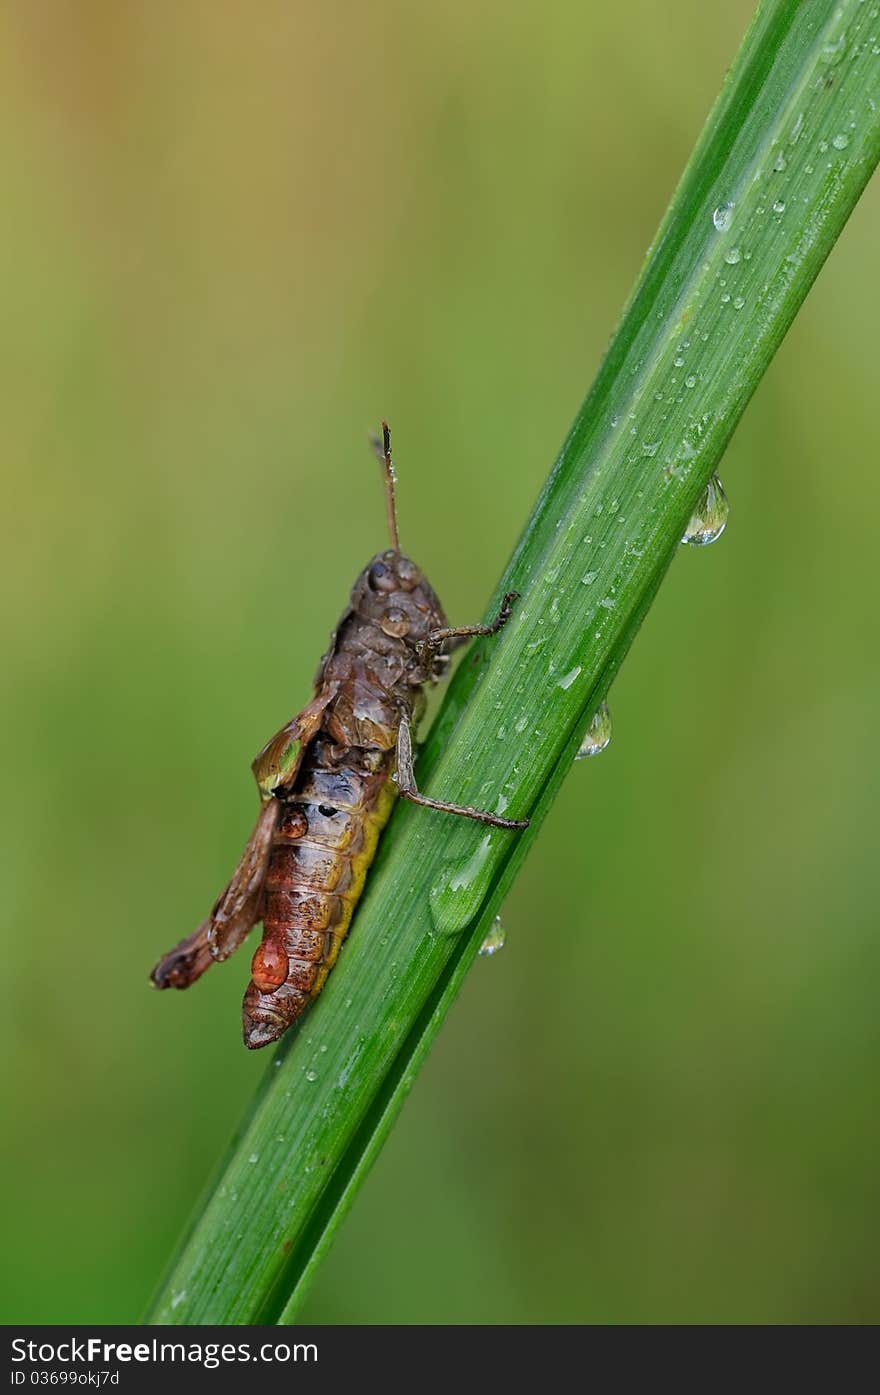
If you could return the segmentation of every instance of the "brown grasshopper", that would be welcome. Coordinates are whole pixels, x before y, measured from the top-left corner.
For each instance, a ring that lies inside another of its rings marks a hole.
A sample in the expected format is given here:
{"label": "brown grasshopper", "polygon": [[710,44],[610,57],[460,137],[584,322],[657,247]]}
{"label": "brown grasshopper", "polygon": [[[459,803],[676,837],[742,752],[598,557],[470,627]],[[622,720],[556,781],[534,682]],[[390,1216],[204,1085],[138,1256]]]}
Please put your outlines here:
{"label": "brown grasshopper", "polygon": [[247,1048],[261,1048],[279,1038],[317,996],[338,956],[382,832],[398,795],[413,803],[505,829],[525,829],[529,820],[509,820],[479,809],[429,798],[418,791],[413,770],[412,730],[425,711],[425,687],[442,677],[450,651],[472,636],[495,634],[506,622],[518,593],[508,592],[492,624],[450,627],[435,593],[417,566],[400,551],[389,426],[382,422],[382,439],[373,440],[383,470],[391,547],[374,558],[356,580],[346,609],[319,667],[313,699],[262,748],[252,765],[262,801],[256,825],[230,882],[201,926],[162,958],[150,977],[157,988],[188,988],[212,963],[230,957],[258,921],[263,921],[263,939],[252,960],[252,977],[243,999],[243,1035]]}

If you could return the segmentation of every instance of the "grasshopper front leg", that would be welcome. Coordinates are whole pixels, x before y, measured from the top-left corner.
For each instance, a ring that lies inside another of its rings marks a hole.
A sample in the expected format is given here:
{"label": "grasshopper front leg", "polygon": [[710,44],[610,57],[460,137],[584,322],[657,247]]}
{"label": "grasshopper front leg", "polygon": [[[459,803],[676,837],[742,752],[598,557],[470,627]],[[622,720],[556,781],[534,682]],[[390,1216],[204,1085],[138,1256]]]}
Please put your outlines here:
{"label": "grasshopper front leg", "polygon": [[423,650],[428,654],[437,653],[444,646],[453,651],[469,637],[494,635],[502,629],[509,619],[514,602],[519,598],[519,593],[514,590],[504,594],[497,616],[488,624],[475,624],[464,626],[438,628],[430,632],[423,643]]}

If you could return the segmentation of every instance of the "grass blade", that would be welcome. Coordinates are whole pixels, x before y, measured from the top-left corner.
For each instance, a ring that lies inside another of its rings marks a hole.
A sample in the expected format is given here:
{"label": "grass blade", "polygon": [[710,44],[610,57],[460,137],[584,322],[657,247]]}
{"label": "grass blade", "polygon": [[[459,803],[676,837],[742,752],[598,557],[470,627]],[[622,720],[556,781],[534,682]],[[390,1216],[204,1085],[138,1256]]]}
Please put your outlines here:
{"label": "grass blade", "polygon": [[579,413],[487,613],[493,612],[504,589],[517,589],[522,597],[503,635],[478,644],[460,666],[418,765],[420,784],[433,794],[534,819],[526,836],[477,827],[418,809],[399,808],[387,833],[345,952],[318,1003],[277,1057],[250,1116],[154,1304],[151,1321],[177,1323],[293,1322],[308,1283],[382,1140],[568,768],[588,720],[610,685],[744,409],[880,156],[880,64],[876,7],[854,0],[773,0],[760,7],[646,260],[645,267],[587,400]]}

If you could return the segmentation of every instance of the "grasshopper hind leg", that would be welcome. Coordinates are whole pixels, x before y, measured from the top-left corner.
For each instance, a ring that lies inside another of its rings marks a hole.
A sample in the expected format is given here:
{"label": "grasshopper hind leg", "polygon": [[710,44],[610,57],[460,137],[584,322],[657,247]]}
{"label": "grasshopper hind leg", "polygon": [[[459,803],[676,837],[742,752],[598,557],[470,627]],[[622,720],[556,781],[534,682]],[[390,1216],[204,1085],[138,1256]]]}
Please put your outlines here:
{"label": "grasshopper hind leg", "polygon": [[264,886],[273,839],[281,808],[278,800],[270,799],[263,803],[254,829],[229,883],[215,903],[210,916],[189,936],[164,955],[152,971],[151,980],[156,987],[185,989],[197,980],[213,962],[225,960],[238,948],[250,931],[263,918]]}
{"label": "grasshopper hind leg", "polygon": [[150,978],[154,986],[160,989],[170,988],[185,989],[195,982],[214,961],[210,948],[208,936],[211,922],[208,918],[190,935],[165,954],[152,971]]}

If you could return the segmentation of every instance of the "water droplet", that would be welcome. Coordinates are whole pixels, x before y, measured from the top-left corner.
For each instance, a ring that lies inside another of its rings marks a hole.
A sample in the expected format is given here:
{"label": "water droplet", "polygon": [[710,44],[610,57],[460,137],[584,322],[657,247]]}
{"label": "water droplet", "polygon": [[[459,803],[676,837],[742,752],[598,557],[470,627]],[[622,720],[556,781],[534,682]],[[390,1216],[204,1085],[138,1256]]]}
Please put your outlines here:
{"label": "water droplet", "polygon": [[737,296],[732,302],[734,310],[741,310],[745,303],[743,297]]}
{"label": "water droplet", "polygon": [[840,62],[844,55],[846,40],[845,32],[839,35],[836,39],[827,41],[823,46],[822,51],[822,55],[831,67]]}
{"label": "water droplet", "polygon": [[310,1068],[305,1073],[305,1079],[311,1083],[315,1082],[318,1078],[317,1073],[314,1069]]}
{"label": "water droplet", "polygon": [[653,442],[644,442],[642,445],[642,450],[643,454],[650,457],[654,456],[659,448],[660,443],[658,440]]}
{"label": "water droplet", "polygon": [[741,251],[739,247],[731,247],[725,254],[725,262],[732,265],[737,264],[741,259]]}
{"label": "water droplet", "polygon": [[774,171],[779,172],[783,172],[787,166],[787,161],[784,153],[780,152],[776,158],[773,167]]}
{"label": "water droplet", "polygon": [[478,910],[486,879],[486,868],[493,841],[492,835],[487,833],[469,857],[446,865],[442,870],[429,895],[430,914],[436,931],[443,935],[459,934],[470,924]]}
{"label": "water droplet", "polygon": [[171,1303],[171,1308],[176,1309],[187,1297],[187,1292],[185,1289],[178,1292],[172,1292]]}
{"label": "water droplet", "polygon": [[250,1164],[256,1164],[259,1159],[259,1155],[256,1153],[251,1153],[248,1160]]}
{"label": "water droplet", "polygon": [[729,228],[732,220],[733,212],[734,207],[732,203],[723,203],[714,210],[713,217],[713,223],[717,230],[723,231]]}
{"label": "water droplet", "polygon": [[503,948],[506,940],[506,932],[500,916],[496,916],[489,931],[481,944],[478,952],[480,956],[491,957]]}
{"label": "water droplet", "polygon": [[684,359],[681,355],[674,357],[674,366],[679,368],[684,365]]}
{"label": "water droplet", "polygon": [[780,214],[784,212],[786,207],[785,201],[781,200],[776,200],[773,205],[773,210],[775,213]]}
{"label": "water droplet", "polygon": [[581,760],[598,755],[608,747],[612,734],[612,724],[611,713],[607,703],[603,701],[592,718],[587,728],[585,735],[575,756],[575,760]]}
{"label": "water droplet", "polygon": [[850,141],[850,137],[846,133],[841,133],[834,136],[831,142],[835,149],[842,150],[846,148]]}
{"label": "water droplet", "polygon": [[688,388],[693,388],[695,385],[697,380],[695,375],[689,375],[685,380],[685,386]]}
{"label": "water droplet", "polygon": [[730,302],[731,298],[729,293],[725,292],[721,297],[721,302],[725,304]]}
{"label": "water droplet", "polygon": [[591,585],[596,579],[598,575],[598,571],[588,571],[581,577],[581,583],[585,585]]}
{"label": "water droplet", "polygon": [[577,666],[571,670],[562,678],[558,680],[558,685],[561,689],[566,690],[573,684],[582,671],[581,666]]}
{"label": "water droplet", "polygon": [[694,546],[704,546],[715,542],[725,530],[729,514],[729,504],[721,482],[717,474],[713,476],[696,510],[690,519],[682,539],[682,543]]}

